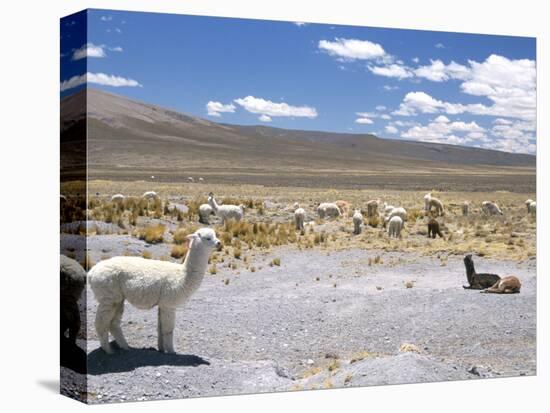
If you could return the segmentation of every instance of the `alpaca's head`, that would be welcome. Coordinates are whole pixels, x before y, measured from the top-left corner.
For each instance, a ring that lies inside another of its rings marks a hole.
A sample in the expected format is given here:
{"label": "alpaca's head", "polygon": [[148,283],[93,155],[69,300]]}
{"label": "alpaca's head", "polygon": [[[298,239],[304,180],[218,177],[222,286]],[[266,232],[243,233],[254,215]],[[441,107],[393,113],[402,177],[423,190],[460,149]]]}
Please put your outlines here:
{"label": "alpaca's head", "polygon": [[200,248],[205,250],[209,252],[215,249],[219,251],[222,247],[222,243],[216,236],[215,231],[209,228],[201,228],[194,233],[186,236],[190,243],[189,248]]}
{"label": "alpaca's head", "polygon": [[464,257],[464,261],[465,265],[473,265],[473,263],[472,254],[468,254]]}

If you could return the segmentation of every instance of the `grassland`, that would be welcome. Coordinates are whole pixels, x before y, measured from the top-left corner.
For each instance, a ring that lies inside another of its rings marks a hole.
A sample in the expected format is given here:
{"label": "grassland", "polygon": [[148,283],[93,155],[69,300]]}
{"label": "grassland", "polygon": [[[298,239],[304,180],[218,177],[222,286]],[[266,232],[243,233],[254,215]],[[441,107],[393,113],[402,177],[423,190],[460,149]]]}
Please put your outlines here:
{"label": "grassland", "polygon": [[[282,245],[290,245],[298,249],[319,248],[330,251],[352,248],[387,251],[414,252],[421,255],[435,255],[441,258],[441,266],[449,256],[470,253],[488,257],[522,261],[536,254],[536,218],[526,213],[525,199],[534,197],[534,193],[488,192],[432,192],[447,206],[445,215],[439,218],[445,238],[431,239],[427,238],[427,220],[422,209],[424,191],[327,189],[287,187],[268,187],[253,185],[222,185],[179,183],[93,181],[89,183],[88,220],[111,224],[107,229],[87,228],[90,234],[127,234],[151,244],[166,244],[166,252],[161,258],[180,259],[186,254],[181,241],[185,235],[202,226],[198,222],[198,206],[206,201],[207,192],[213,191],[221,203],[246,204],[245,219],[241,222],[230,222],[222,226],[215,216],[210,220],[224,244],[224,251],[213,256],[213,263],[225,256],[232,262],[244,263],[247,268],[253,267],[252,255],[259,250],[270,250]],[[346,216],[338,219],[321,221],[316,217],[315,206],[320,202],[333,201],[344,198],[354,208],[364,209],[366,218],[366,203],[372,199],[380,199],[389,204],[406,208],[409,216],[401,239],[389,239],[381,219],[365,220],[363,234],[353,235],[352,217]],[[304,231],[295,231],[291,206],[295,201],[307,210],[307,223]],[[496,201],[505,213],[501,216],[485,216],[481,211],[481,203],[486,200]],[[153,189],[159,194],[160,200],[149,202],[140,198],[142,192]],[[111,203],[110,196],[115,193],[123,193],[128,197],[121,203]],[[470,215],[462,216],[461,205],[465,200],[470,202]],[[74,213],[75,219],[82,219],[83,213],[79,209]],[[64,187],[65,193],[71,193],[71,183]]]}

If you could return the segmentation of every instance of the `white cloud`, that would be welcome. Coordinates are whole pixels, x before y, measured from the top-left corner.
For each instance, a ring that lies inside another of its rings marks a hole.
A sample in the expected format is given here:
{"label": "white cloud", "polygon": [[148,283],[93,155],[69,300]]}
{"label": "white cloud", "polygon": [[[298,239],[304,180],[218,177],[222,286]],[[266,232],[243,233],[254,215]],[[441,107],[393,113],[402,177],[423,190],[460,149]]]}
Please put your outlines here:
{"label": "white cloud", "polygon": [[383,114],[379,116],[381,117],[379,118],[386,120],[392,119],[391,118],[391,116],[387,114]]}
{"label": "white cloud", "polygon": [[471,144],[475,141],[481,141],[486,138],[485,129],[473,121],[468,123],[460,121],[451,122],[446,116],[439,116],[426,125],[415,125],[400,135],[403,138],[418,141],[453,144],[458,145]]}
{"label": "white cloud", "polygon": [[491,134],[494,139],[491,143],[491,148],[510,152],[514,152],[534,154],[536,153],[536,138],[535,134],[536,128],[535,122],[518,120],[520,121],[511,121],[503,119],[497,119],[493,122],[493,126],[491,129]]}
{"label": "white cloud", "polygon": [[369,118],[365,118],[367,117],[363,118],[357,118],[355,121],[355,123],[362,124],[372,124],[373,122],[374,121]]}
{"label": "white cloud", "polygon": [[112,16],[111,16],[107,15],[109,16],[101,16],[100,20],[103,21],[110,21],[112,20]]}
{"label": "white cloud", "polygon": [[107,56],[106,51],[107,50],[115,52],[122,52],[123,50],[121,46],[113,47],[108,47],[104,45],[96,45],[92,43],[88,43],[83,45],[79,48],[73,51],[72,60],[79,60],[85,58],[103,58]]}
{"label": "white cloud", "polygon": [[269,116],[264,114],[262,114],[259,118],[260,121],[265,122],[271,122],[272,120],[273,119]]}
{"label": "white cloud", "polygon": [[257,98],[253,96],[248,96],[243,98],[235,99],[234,102],[240,105],[247,111],[255,114],[264,115],[271,117],[296,117],[317,118],[317,112],[315,108],[307,106],[293,106],[286,103],[277,103],[267,100],[261,98]]}
{"label": "white cloud", "polygon": [[420,74],[432,80],[443,80],[451,78],[464,80],[460,86],[463,92],[471,95],[484,97],[493,102],[491,105],[480,103],[464,104],[447,102],[435,99],[424,92],[411,92],[406,95],[398,110],[392,113],[397,115],[408,116],[413,116],[419,113],[435,113],[440,112],[450,114],[468,113],[479,115],[516,118],[532,122],[536,116],[536,72],[535,61],[526,59],[511,60],[501,56],[491,55],[482,63],[469,60],[469,67],[459,65],[454,62],[446,66],[441,61],[432,61],[432,65],[424,67]]}
{"label": "white cloud", "polygon": [[435,82],[440,82],[452,79],[465,79],[468,77],[470,70],[465,66],[459,64],[453,61],[449,65],[445,65],[441,60],[432,60],[430,65],[421,66],[414,70],[414,74],[418,77],[422,77]]}
{"label": "white cloud", "polygon": [[384,111],[388,108],[387,107],[383,105],[379,105],[374,108],[378,111]]}
{"label": "white cloud", "polygon": [[122,33],[122,30],[121,29],[117,27],[116,29],[115,27],[115,31],[118,33]]}
{"label": "white cloud", "polygon": [[89,57],[101,58],[106,57],[105,48],[103,45],[95,45],[92,43],[88,43],[83,45],[79,48],[73,51],[72,60],[78,60]]}
{"label": "white cloud", "polygon": [[445,45],[442,43],[438,43],[434,45],[435,47],[436,48],[441,49],[445,48]]}
{"label": "white cloud", "polygon": [[388,133],[392,134],[396,134],[398,131],[398,129],[396,127],[389,125],[385,127],[385,131]]}
{"label": "white cloud", "polygon": [[296,21],[298,22],[293,22],[296,26],[301,27],[308,25],[308,23],[304,22]]}
{"label": "white cloud", "polygon": [[382,58],[387,55],[383,48],[380,44],[375,43],[365,40],[337,38],[334,41],[322,40],[318,42],[318,48],[332,56],[336,57],[343,60],[369,60]]}
{"label": "white cloud", "polygon": [[62,92],[84,84],[86,83],[86,74],[82,74],[84,75],[74,76],[69,79],[62,82],[61,81],[60,90]]}
{"label": "white cloud", "polygon": [[60,86],[61,93],[62,92],[87,83],[92,84],[97,84],[105,86],[118,87],[143,87],[140,83],[135,80],[118,76],[101,73],[91,73],[89,72],[85,74],[74,76],[69,79],[62,82]]}
{"label": "white cloud", "polygon": [[396,90],[400,88],[397,86],[388,85],[384,85],[383,88],[384,90],[389,91]]}
{"label": "white cloud", "polygon": [[415,63],[419,63],[420,59],[417,57],[413,57],[411,60]]}
{"label": "white cloud", "polygon": [[235,112],[235,107],[232,103],[228,104],[223,104],[220,102],[214,101],[210,101],[206,104],[207,114],[210,116],[216,117],[220,117],[222,112],[223,113],[231,113]]}
{"label": "white cloud", "polygon": [[370,66],[368,67],[371,72],[377,75],[402,79],[413,77],[415,75],[406,67],[401,65],[395,64],[390,64],[383,66]]}

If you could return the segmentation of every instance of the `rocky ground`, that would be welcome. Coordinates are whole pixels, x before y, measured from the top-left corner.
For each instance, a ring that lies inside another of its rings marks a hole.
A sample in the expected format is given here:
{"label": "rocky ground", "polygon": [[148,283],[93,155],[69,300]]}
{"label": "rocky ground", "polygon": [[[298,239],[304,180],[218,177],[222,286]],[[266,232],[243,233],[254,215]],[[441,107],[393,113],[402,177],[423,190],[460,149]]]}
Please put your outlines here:
{"label": "rocky ground", "polygon": [[[87,291],[88,329],[88,400],[93,403],[237,394],[306,389],[471,379],[486,377],[531,375],[536,373],[536,280],[535,259],[518,262],[474,258],[477,270],[518,276],[524,284],[521,293],[513,295],[482,294],[461,288],[466,281],[462,257],[449,257],[446,261],[407,253],[357,249],[330,252],[316,249],[304,251],[282,247],[256,255],[256,271],[239,270],[239,274],[224,266],[216,275],[207,274],[201,287],[184,309],[178,311],[175,335],[176,355],[166,355],[156,351],[156,310],[142,311],[127,305],[123,320],[123,329],[132,349],[107,356],[99,347],[93,326],[97,304],[91,292]],[[281,259],[280,266],[268,264],[276,257]]]}

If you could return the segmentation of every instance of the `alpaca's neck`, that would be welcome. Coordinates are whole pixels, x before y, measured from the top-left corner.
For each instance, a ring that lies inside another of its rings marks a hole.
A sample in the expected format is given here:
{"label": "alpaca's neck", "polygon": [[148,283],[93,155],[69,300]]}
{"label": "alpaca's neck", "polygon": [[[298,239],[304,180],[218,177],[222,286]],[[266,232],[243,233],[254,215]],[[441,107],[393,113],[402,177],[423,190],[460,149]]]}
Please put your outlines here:
{"label": "alpaca's neck", "polygon": [[208,264],[209,254],[202,248],[195,247],[195,248],[191,245],[183,264],[186,270],[187,275],[202,276],[205,272]]}
{"label": "alpaca's neck", "polygon": [[214,197],[212,197],[211,200],[211,205],[215,212],[216,211],[219,209],[219,206]]}
{"label": "alpaca's neck", "polygon": [[475,270],[474,265],[472,261],[468,261],[465,263],[467,278],[470,283],[471,284],[476,273],[475,274]]}

